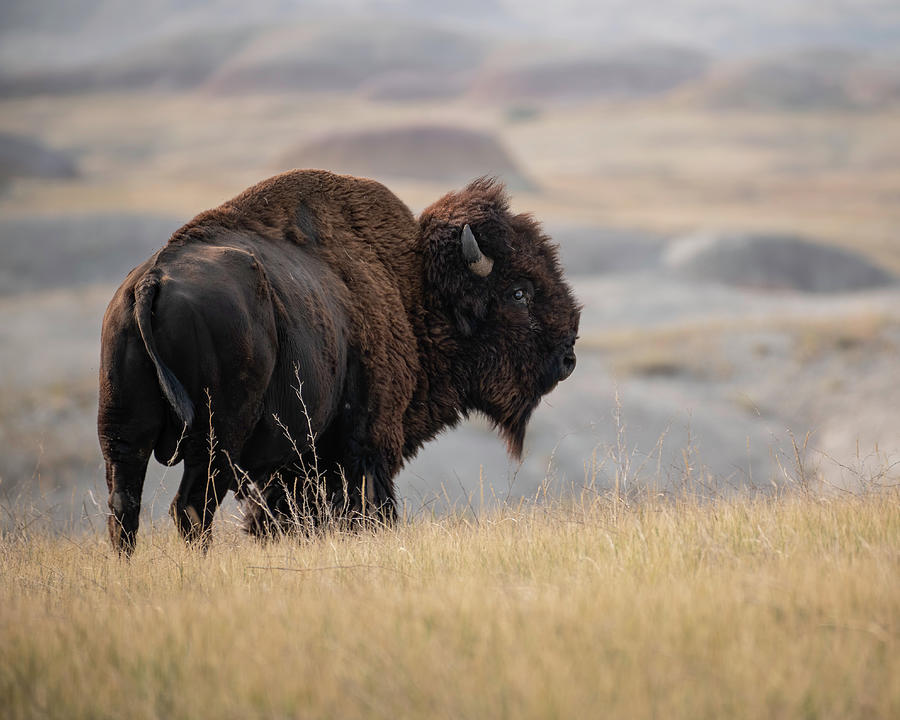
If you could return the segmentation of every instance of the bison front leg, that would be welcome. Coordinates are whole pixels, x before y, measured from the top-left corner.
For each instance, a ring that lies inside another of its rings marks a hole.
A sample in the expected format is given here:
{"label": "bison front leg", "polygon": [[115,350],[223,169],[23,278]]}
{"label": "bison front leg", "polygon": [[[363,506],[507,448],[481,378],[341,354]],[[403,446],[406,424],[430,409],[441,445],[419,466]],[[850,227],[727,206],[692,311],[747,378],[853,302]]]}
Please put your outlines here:
{"label": "bison front leg", "polygon": [[241,495],[243,518],[243,530],[259,540],[270,540],[287,534],[296,529],[303,523],[310,524],[306,517],[297,517],[298,499],[290,496],[287,483],[283,482],[278,474],[263,483],[251,484],[243,489]]}
{"label": "bison front leg", "polygon": [[354,481],[349,492],[349,508],[352,520],[361,522],[365,526],[389,525],[396,521],[397,515],[393,484],[393,475],[386,462],[371,458],[367,458],[352,464],[356,469],[351,475]]}
{"label": "bison front leg", "polygon": [[385,474],[373,469],[364,475],[363,479],[366,498],[366,514],[379,522],[390,524],[396,521],[397,513],[392,481]]}

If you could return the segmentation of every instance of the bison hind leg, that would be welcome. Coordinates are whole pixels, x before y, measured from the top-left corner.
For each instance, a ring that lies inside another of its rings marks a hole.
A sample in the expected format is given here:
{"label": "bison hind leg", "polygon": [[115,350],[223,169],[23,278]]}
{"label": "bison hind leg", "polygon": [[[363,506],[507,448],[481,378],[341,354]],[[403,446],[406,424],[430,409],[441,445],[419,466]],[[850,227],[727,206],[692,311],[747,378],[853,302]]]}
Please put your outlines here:
{"label": "bison hind leg", "polygon": [[146,460],[128,463],[107,460],[107,481],[110,492],[108,502],[110,513],[108,517],[108,531],[113,546],[123,557],[130,557],[135,550],[141,504],[141,493],[147,464]]}

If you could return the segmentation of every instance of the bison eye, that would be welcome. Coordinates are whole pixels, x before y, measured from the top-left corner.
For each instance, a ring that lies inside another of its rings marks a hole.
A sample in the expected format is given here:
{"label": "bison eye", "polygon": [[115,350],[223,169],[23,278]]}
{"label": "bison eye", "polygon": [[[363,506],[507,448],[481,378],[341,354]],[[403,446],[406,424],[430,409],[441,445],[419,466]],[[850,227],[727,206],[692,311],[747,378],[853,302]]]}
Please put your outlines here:
{"label": "bison eye", "polygon": [[518,304],[527,305],[530,300],[532,294],[529,287],[521,286],[517,286],[511,291],[510,297],[512,301]]}

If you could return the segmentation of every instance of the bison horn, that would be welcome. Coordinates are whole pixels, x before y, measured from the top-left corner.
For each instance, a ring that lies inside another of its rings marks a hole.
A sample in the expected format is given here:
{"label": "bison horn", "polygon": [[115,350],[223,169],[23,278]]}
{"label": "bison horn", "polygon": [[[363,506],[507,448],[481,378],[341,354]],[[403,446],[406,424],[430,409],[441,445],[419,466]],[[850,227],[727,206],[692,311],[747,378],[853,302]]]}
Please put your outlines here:
{"label": "bison horn", "polygon": [[493,264],[493,260],[482,253],[471,229],[467,223],[462,230],[462,249],[464,258],[468,264],[471,271],[481,277],[485,277],[489,275],[492,270]]}

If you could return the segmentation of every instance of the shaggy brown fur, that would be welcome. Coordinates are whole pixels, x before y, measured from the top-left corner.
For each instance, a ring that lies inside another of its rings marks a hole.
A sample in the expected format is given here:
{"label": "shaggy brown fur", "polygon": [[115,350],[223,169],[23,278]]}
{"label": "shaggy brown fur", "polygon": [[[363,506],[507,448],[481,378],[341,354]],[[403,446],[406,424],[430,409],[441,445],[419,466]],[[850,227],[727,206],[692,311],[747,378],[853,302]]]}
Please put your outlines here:
{"label": "shaggy brown fur", "polygon": [[[134,547],[144,474],[151,451],[162,461],[185,460],[185,472],[171,512],[186,539],[205,538],[215,509],[229,488],[244,498],[255,492],[266,500],[247,516],[250,531],[266,533],[298,498],[270,478],[289,474],[297,452],[310,453],[307,413],[314,432],[316,457],[332,498],[346,480],[352,513],[369,506],[389,519],[394,513],[393,477],[426,441],[473,410],[486,414],[503,433],[514,456],[520,454],[527,422],[539,398],[572,371],[579,310],[561,275],[555,248],[530,216],[511,214],[503,187],[485,178],[440,199],[416,220],[405,205],[378,182],[319,171],[291,171],[259,183],[218,208],[203,213],[177,231],[161,251],[130,274],[109,305],[103,327],[98,426],[110,493],[110,532],[115,546],[127,553]],[[471,272],[462,254],[460,234],[467,223],[494,266],[486,278]],[[299,377],[305,412],[293,395]],[[211,454],[208,444],[211,429],[217,445]]]}

